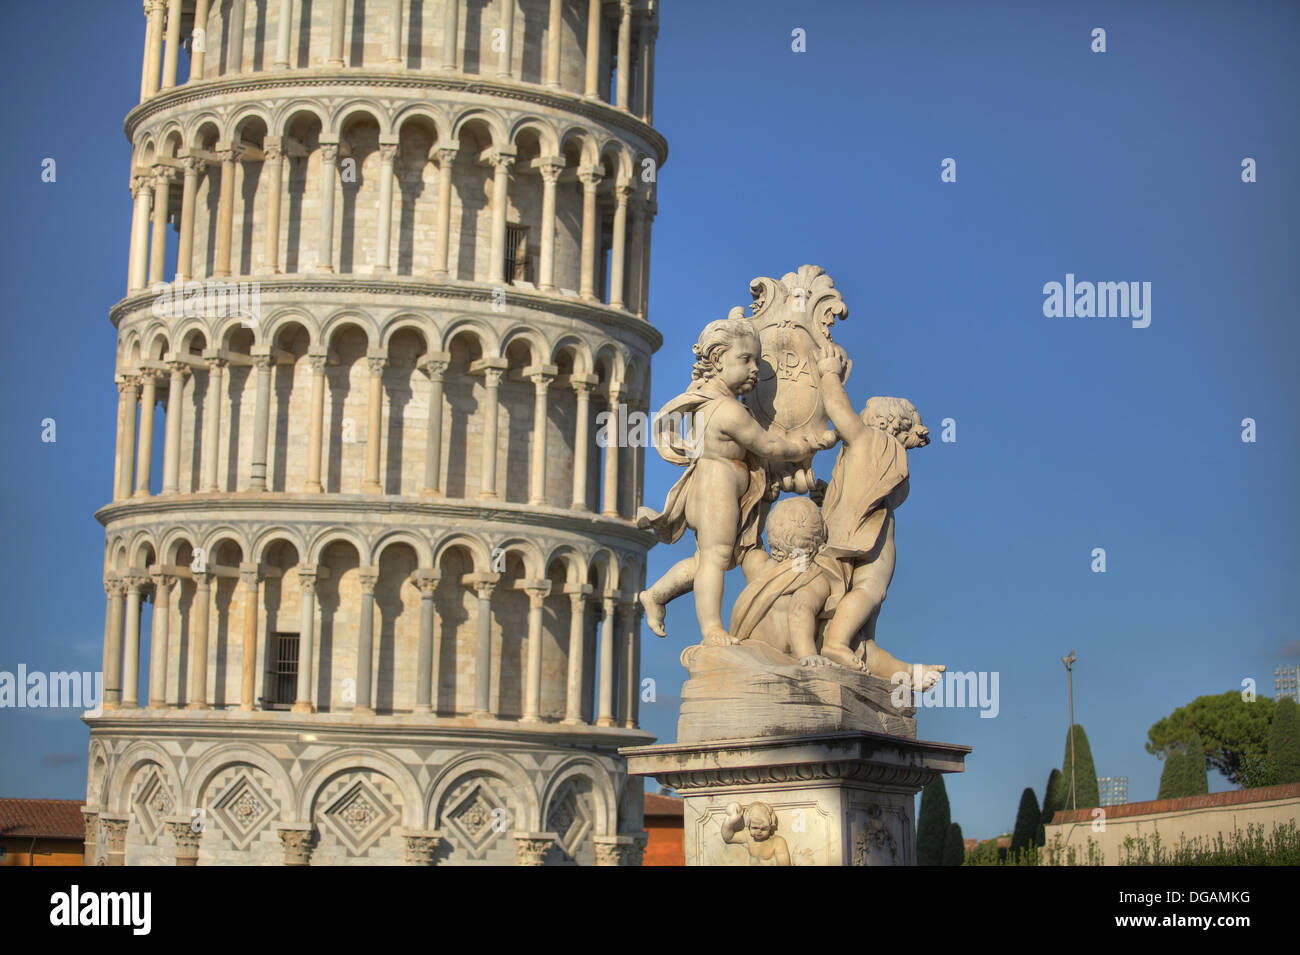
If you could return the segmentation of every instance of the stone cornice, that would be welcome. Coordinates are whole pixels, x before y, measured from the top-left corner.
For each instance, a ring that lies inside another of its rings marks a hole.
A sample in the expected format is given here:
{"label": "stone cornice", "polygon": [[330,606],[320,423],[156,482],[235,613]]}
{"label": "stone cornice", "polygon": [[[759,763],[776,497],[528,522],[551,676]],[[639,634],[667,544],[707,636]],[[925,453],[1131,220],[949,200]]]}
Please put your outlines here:
{"label": "stone cornice", "polygon": [[[92,738],[103,735],[138,736],[151,739],[180,738],[228,741],[235,738],[253,743],[300,742],[305,734],[316,738],[308,741],[320,744],[438,745],[465,746],[467,739],[479,739],[484,744],[537,746],[547,751],[553,750],[558,740],[571,742],[586,749],[592,745],[614,747],[651,742],[655,736],[646,730],[553,722],[525,723],[509,720],[405,714],[358,717],[350,713],[317,713],[306,715],[285,710],[240,711],[215,709],[200,711],[170,708],[166,710],[109,710],[98,716],[81,718],[91,729]],[[603,755],[618,758],[613,749]]]}
{"label": "stone cornice", "polygon": [[455,498],[429,499],[361,494],[265,492],[238,492],[159,495],[116,501],[97,510],[94,516],[106,527],[114,521],[130,517],[177,517],[229,522],[237,512],[248,510],[267,520],[283,519],[287,512],[311,511],[320,522],[332,523],[371,516],[429,517],[453,526],[484,526],[491,523],[560,531],[617,540],[645,550],[655,543],[655,536],[629,522],[604,517],[595,513],[506,502],[487,503]]}
{"label": "stone cornice", "polygon": [[577,115],[636,135],[658,152],[657,163],[661,168],[668,158],[667,141],[661,133],[632,114],[604,103],[548,87],[477,76],[429,71],[397,71],[307,69],[244,74],[183,84],[157,94],[132,109],[124,119],[124,130],[129,143],[141,125],[159,113],[174,107],[206,102],[209,97],[234,93],[266,93],[276,89],[286,89],[289,96],[300,96],[305,88],[336,87],[357,88],[360,95],[375,88],[411,91],[416,94],[437,91],[484,95]]}
{"label": "stone cornice", "polygon": [[[312,276],[307,274],[255,275],[219,279],[195,280],[226,283],[256,282],[262,295],[288,294],[391,295],[429,299],[434,306],[457,302],[479,302],[491,307],[495,285],[465,282],[442,283],[423,277]],[[596,328],[614,328],[642,338],[654,353],[663,343],[662,333],[648,322],[620,309],[591,304],[578,299],[510,286],[507,295],[512,306],[554,315],[559,318],[588,321]],[[119,301],[109,308],[109,318],[114,328],[118,328],[123,318],[140,309],[151,312],[154,296],[149,290],[143,290]]]}

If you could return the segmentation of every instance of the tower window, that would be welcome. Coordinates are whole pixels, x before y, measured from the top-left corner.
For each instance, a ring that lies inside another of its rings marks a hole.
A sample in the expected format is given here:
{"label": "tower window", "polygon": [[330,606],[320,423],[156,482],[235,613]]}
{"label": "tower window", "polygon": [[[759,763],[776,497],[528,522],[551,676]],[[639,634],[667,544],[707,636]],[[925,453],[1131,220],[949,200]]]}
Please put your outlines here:
{"label": "tower window", "polygon": [[520,225],[507,225],[505,273],[509,282],[523,281],[534,282],[527,240],[528,227]]}
{"label": "tower window", "polygon": [[284,708],[292,706],[296,697],[299,654],[299,633],[278,633],[273,634],[274,660],[271,676],[271,686],[267,701],[271,708]]}

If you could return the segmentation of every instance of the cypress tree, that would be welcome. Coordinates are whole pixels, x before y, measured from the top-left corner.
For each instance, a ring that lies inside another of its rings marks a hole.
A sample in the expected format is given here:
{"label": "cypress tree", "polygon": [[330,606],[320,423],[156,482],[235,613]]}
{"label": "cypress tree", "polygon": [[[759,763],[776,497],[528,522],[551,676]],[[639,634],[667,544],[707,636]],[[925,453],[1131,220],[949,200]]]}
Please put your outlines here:
{"label": "cypress tree", "polygon": [[1051,823],[1053,815],[1063,808],[1062,801],[1061,786],[1063,778],[1058,769],[1052,767],[1045,789],[1041,820],[1037,835],[1036,844],[1040,846],[1045,845],[1045,826]]}
{"label": "cypress tree", "polygon": [[1175,798],[1182,794],[1181,789],[1185,778],[1184,765],[1187,759],[1187,755],[1182,749],[1170,749],[1166,755],[1164,767],[1162,771],[1157,798],[1161,800]]}
{"label": "cypress tree", "polygon": [[1074,748],[1073,764],[1077,772],[1076,793],[1077,805],[1072,802],[1071,793],[1071,757],[1070,734],[1068,731],[1062,769],[1062,809],[1082,808],[1092,808],[1100,805],[1100,796],[1096,773],[1090,748],[1084,728],[1077,723],[1073,728]]}
{"label": "cypress tree", "polygon": [[960,866],[964,864],[965,858],[965,849],[963,835],[960,825],[954,822],[950,826],[944,845],[942,865],[947,866]]}
{"label": "cypress tree", "polygon": [[1011,844],[1011,854],[1015,856],[1028,849],[1031,844],[1035,844],[1038,830],[1041,824],[1041,813],[1036,796],[1032,788],[1026,788],[1022,793],[1016,817]]}
{"label": "cypress tree", "polygon": [[1300,709],[1291,698],[1285,697],[1277,701],[1268,738],[1267,763],[1272,784],[1300,782]]}
{"label": "cypress tree", "polygon": [[1204,742],[1198,734],[1193,733],[1188,742],[1184,760],[1184,767],[1185,781],[1183,795],[1190,796],[1208,794],[1208,780]]}
{"label": "cypress tree", "polygon": [[938,866],[943,864],[944,846],[951,823],[950,805],[942,775],[922,790],[917,827],[917,864],[921,866]]}

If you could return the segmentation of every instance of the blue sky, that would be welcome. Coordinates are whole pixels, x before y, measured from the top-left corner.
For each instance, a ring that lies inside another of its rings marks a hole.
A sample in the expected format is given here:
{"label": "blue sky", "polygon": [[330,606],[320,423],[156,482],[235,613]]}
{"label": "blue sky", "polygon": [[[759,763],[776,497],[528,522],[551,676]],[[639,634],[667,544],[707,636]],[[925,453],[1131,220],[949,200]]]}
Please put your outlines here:
{"label": "blue sky", "polygon": [[[958,438],[911,454],[912,494],[898,516],[898,568],[877,637],[899,656],[1000,674],[1000,715],[981,720],[976,709],[921,711],[919,735],[974,746],[965,774],[947,779],[955,819],[970,837],[1009,831],[1022,787],[1041,787],[1062,756],[1068,721],[1063,653],[1076,650],[1075,717],[1087,730],[1099,773],[1130,776],[1130,800],[1155,798],[1161,764],[1142,750],[1148,727],[1179,704],[1253,680],[1270,696],[1275,666],[1300,659],[1300,639],[1286,595],[1297,573],[1297,416],[1296,241],[1300,9],[1289,3],[814,3],[667,1],[657,46],[655,114],[671,150],[660,177],[652,262],[651,318],[666,336],[653,368],[656,407],[686,387],[697,330],[749,299],[747,281],[815,262],[830,271],[852,312],[834,334],[856,360],[849,396],[900,395],[913,400],[936,435],[944,417],[956,420]],[[122,119],[137,97],[142,23],[137,4],[82,2],[77,12],[9,1],[0,6],[10,148],[0,152],[9,367],[0,381],[0,436],[10,454],[0,472],[8,624],[0,634],[0,669],[97,669],[103,632],[102,531],[92,514],[110,496],[116,396],[109,308],[123,292],[130,210]],[[83,797],[87,731],[73,712],[6,710],[0,718],[0,794]],[[1151,282],[1151,326],[1098,318],[1044,318],[1044,283],[1081,280]],[[642,723],[664,740],[674,739],[681,652],[694,625],[686,599],[671,607],[667,641],[645,632],[643,670],[660,688]],[[645,500],[657,508],[678,470],[651,455]],[[685,551],[686,543],[651,551],[652,579]],[[57,419],[57,443],[40,442],[43,417]],[[57,160],[57,182],[40,182],[42,158]],[[1257,160],[1258,182],[1241,182],[1242,158]],[[1106,548],[1107,573],[1091,572],[1092,548]],[[1258,442],[1242,443],[1242,418],[1257,420]],[[940,182],[940,162],[956,159],[957,182]],[[1106,53],[1090,52],[1093,28],[1106,29]],[[792,29],[806,30],[806,53],[791,52]]]}

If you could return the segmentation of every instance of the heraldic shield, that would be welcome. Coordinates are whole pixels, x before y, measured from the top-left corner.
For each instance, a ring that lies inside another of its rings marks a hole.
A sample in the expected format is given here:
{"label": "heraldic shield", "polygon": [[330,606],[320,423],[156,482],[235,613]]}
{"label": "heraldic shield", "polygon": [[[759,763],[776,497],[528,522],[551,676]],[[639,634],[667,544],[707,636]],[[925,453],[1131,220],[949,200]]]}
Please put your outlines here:
{"label": "heraldic shield", "polygon": [[[759,334],[762,352],[756,388],[744,399],[755,419],[766,429],[787,438],[814,437],[826,427],[818,362],[827,346],[843,355],[843,349],[831,339],[831,327],[837,320],[846,319],[849,312],[830,276],[819,266],[805,265],[778,280],[760,276],[749,283],[754,300],[749,319]],[[769,475],[774,486],[788,492],[806,493],[816,482],[809,461],[769,464]],[[738,307],[730,314],[741,317],[743,310]],[[845,378],[849,375],[850,363],[846,365]]]}

